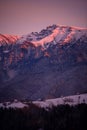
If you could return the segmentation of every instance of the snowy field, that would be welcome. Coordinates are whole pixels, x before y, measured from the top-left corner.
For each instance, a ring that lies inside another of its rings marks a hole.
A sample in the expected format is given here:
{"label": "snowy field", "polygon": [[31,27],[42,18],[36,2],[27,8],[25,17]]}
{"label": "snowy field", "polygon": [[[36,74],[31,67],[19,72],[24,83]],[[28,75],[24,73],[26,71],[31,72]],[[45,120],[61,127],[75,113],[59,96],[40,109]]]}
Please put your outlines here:
{"label": "snowy field", "polygon": [[[50,107],[54,106],[67,104],[71,105],[75,105],[83,103],[86,103],[87,105],[87,94],[77,94],[79,95],[68,96],[54,99],[50,99],[43,101],[32,101],[32,103],[40,107],[45,108],[50,108],[48,107],[52,108]],[[13,102],[8,101],[10,102],[6,102],[0,103],[0,107],[7,108],[20,108],[29,107],[28,102],[23,102],[22,100],[22,102],[15,99]]]}
{"label": "snowy field", "polygon": [[33,103],[41,107],[45,107],[43,108],[50,107],[60,105],[69,104],[70,105],[74,105],[78,104],[85,103],[87,104],[87,94],[79,94],[81,95],[76,95],[63,97],[54,99],[50,99],[43,101],[34,101]]}

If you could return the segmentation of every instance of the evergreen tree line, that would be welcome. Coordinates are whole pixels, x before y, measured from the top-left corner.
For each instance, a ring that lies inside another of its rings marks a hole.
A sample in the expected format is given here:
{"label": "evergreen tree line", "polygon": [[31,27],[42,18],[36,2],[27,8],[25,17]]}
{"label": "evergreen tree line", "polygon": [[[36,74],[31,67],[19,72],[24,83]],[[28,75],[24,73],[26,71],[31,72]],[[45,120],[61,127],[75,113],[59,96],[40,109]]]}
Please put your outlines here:
{"label": "evergreen tree line", "polygon": [[0,108],[0,130],[87,130],[87,104],[81,104],[74,106],[65,105],[61,105],[54,107],[46,109],[42,108],[40,108],[32,104],[28,107],[26,107],[22,109],[18,109],[8,108],[10,109],[4,108]]}

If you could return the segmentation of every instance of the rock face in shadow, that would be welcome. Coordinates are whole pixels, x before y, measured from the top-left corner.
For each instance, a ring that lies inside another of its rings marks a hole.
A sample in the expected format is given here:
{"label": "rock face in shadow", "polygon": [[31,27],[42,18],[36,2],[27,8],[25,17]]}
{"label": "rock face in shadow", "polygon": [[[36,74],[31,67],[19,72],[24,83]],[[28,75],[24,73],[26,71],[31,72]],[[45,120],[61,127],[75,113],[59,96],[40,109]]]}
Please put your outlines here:
{"label": "rock face in shadow", "polygon": [[10,100],[15,98],[18,99],[29,99],[33,100],[42,99],[53,98],[61,96],[72,95],[78,93],[83,93],[87,92],[87,30],[85,29],[79,29],[70,27],[66,27],[64,26],[60,27],[55,25],[49,27],[48,26],[46,30],[42,30],[39,34],[37,33],[33,33],[32,34],[16,39],[13,44],[10,39],[7,41],[2,42],[2,44],[0,44],[0,100]]}

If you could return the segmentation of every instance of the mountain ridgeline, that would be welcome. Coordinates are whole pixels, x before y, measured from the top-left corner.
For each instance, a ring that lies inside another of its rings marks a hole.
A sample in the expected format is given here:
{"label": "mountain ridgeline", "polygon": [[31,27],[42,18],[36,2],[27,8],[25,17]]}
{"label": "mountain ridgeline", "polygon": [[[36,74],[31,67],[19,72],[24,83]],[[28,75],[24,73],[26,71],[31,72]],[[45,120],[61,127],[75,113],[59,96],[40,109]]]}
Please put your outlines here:
{"label": "mountain ridgeline", "polygon": [[33,32],[27,35],[24,35],[20,37],[16,36],[14,36],[4,35],[0,34],[0,100],[23,99],[28,99],[32,100],[43,99],[54,98],[62,96],[71,95],[78,93],[86,93],[87,91],[87,29],[82,29],[82,28],[63,26],[53,25],[48,27],[40,32]]}

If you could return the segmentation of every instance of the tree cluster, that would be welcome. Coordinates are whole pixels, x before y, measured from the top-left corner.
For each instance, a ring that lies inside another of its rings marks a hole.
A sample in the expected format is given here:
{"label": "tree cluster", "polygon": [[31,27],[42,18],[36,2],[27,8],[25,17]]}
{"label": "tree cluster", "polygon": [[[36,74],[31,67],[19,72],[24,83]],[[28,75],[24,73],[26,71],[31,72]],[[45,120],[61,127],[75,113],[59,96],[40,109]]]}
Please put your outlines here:
{"label": "tree cluster", "polygon": [[87,130],[87,104],[80,104],[75,106],[63,105],[62,105],[55,107],[44,109],[45,108],[40,108],[32,104],[31,104],[29,108],[26,107],[22,109],[18,109],[8,108],[10,109],[4,108],[0,108],[0,130]]}

